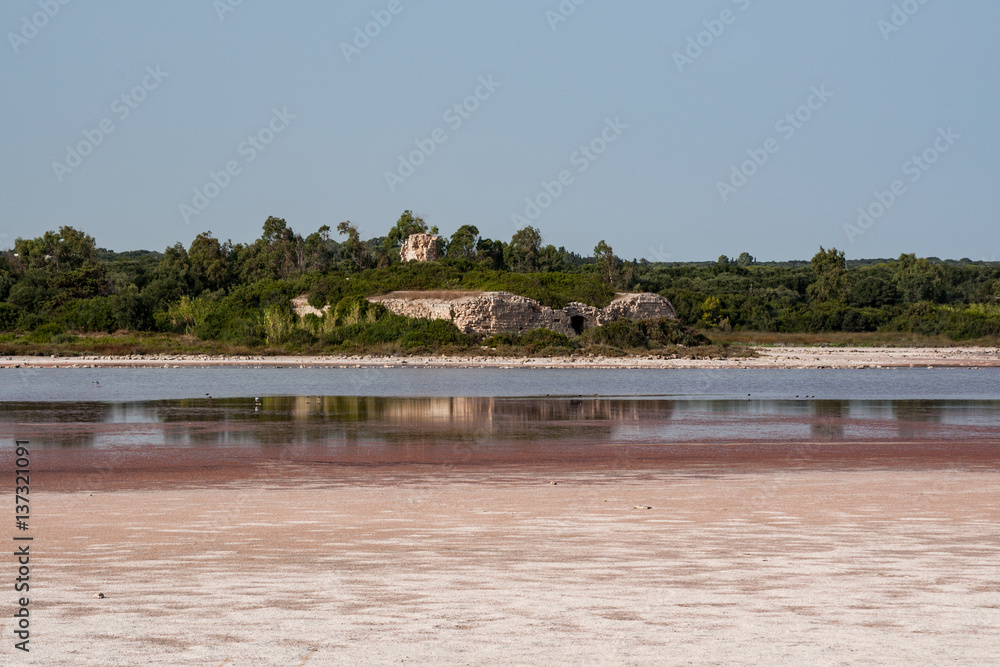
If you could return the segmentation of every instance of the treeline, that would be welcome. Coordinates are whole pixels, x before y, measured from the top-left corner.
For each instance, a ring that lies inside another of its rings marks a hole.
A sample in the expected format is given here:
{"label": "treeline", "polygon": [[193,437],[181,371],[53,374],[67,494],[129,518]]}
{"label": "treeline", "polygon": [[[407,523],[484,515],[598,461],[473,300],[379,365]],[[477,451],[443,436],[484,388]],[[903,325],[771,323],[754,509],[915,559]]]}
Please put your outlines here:
{"label": "treeline", "polygon": [[[902,331],[963,340],[1000,337],[1000,264],[947,262],[904,255],[895,260],[847,263],[842,252],[821,248],[812,261],[760,264],[748,253],[710,263],[670,264],[623,260],[602,240],[588,258],[544,242],[538,230],[529,226],[517,231],[509,241],[486,239],[470,224],[439,238],[439,262],[400,264],[399,247],[411,233],[439,231],[407,210],[385,235],[363,240],[356,226],[347,221],[303,236],[278,217],[267,218],[259,239],[247,244],[218,241],[210,232],[200,234],[186,247],[179,243],[162,251],[113,252],[98,248],[92,236],[68,226],[33,239],[20,239],[0,259],[0,341],[6,346],[70,343],[84,337],[124,330],[188,336],[249,349],[341,350],[413,340],[412,347],[480,345],[446,323],[403,322],[365,305],[364,297],[394,290],[503,290],[527,296],[556,308],[574,300],[602,307],[619,291],[660,292],[674,303],[683,324],[710,332],[745,331],[796,333]],[[296,317],[289,300],[306,293],[313,307],[331,307],[326,317]]]}
{"label": "treeline", "polygon": [[757,264],[751,260],[734,261],[722,256],[714,266],[647,266],[639,272],[638,287],[660,292],[672,301],[682,321],[730,330],[793,333],[854,332],[905,332],[963,340],[1000,337],[1000,264],[988,263],[934,261],[905,253],[897,259],[873,264],[859,263],[850,269],[842,251],[821,248],[808,265],[791,268]]}

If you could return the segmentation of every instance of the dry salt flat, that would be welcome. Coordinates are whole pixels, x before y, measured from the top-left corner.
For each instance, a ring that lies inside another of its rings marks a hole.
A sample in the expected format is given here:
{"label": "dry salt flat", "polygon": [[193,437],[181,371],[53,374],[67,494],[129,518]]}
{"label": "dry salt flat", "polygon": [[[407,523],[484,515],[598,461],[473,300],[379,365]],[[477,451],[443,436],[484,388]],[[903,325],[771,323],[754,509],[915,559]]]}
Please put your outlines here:
{"label": "dry salt flat", "polygon": [[906,469],[878,468],[739,471],[714,469],[616,470],[513,466],[469,469],[410,466],[374,469],[289,464],[256,478],[163,484],[149,478],[140,486],[87,490],[43,489],[33,499],[38,517],[31,656],[17,656],[16,665],[451,665],[872,664],[995,664],[1000,656],[1000,491],[995,467]]}

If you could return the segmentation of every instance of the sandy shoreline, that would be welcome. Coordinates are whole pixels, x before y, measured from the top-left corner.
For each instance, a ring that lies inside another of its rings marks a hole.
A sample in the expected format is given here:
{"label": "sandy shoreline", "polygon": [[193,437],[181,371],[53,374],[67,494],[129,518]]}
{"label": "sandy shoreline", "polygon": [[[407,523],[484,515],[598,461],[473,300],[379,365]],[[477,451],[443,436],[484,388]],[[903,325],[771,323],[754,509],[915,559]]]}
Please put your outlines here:
{"label": "sandy shoreline", "polygon": [[754,358],[710,359],[666,359],[654,357],[593,357],[511,358],[479,356],[461,357],[386,357],[373,355],[351,356],[221,356],[199,355],[151,355],[58,357],[0,357],[0,368],[25,368],[165,367],[169,368],[218,366],[285,367],[378,368],[382,367],[497,368],[531,367],[546,368],[656,369],[685,368],[697,369],[754,368],[798,369],[817,368],[965,367],[970,368],[1000,367],[1000,348],[957,347],[953,348],[899,348],[765,347],[756,349],[759,356]]}

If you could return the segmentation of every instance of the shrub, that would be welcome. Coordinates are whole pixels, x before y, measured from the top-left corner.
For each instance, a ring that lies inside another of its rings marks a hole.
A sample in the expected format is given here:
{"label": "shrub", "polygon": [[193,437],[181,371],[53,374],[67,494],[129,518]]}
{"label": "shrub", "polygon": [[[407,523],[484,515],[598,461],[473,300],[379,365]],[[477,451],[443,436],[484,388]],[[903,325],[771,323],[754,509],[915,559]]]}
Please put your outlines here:
{"label": "shrub", "polygon": [[22,319],[23,310],[15,306],[4,302],[0,302],[0,331],[12,331],[18,328]]}
{"label": "shrub", "polygon": [[493,336],[483,341],[481,345],[497,348],[495,347],[511,346],[515,344],[515,339],[511,334],[501,333]]}
{"label": "shrub", "polygon": [[401,342],[403,348],[408,349],[423,346],[431,348],[438,348],[444,345],[469,345],[472,341],[470,337],[462,332],[451,321],[439,320],[428,321],[424,320],[417,320],[420,324],[413,325],[413,329],[404,335]]}
{"label": "shrub", "polygon": [[373,322],[365,321],[339,327],[321,337],[322,344],[337,348],[369,347],[383,345],[394,345],[407,350],[418,348],[438,349],[447,345],[467,346],[472,344],[472,338],[460,331],[451,321],[413,319],[387,313]]}
{"label": "shrub", "polygon": [[543,328],[528,331],[519,337],[518,343],[524,346],[528,346],[538,349],[554,347],[573,349],[575,346],[566,335]]}
{"label": "shrub", "polygon": [[641,322],[652,345],[664,347],[682,345],[688,347],[692,347],[711,344],[710,340],[701,334],[685,327],[677,321],[669,318],[659,318]]}
{"label": "shrub", "polygon": [[366,298],[357,296],[349,296],[341,299],[333,310],[334,320],[337,326],[343,326],[355,324],[365,321],[374,322],[387,313],[385,307],[380,304],[370,302]]}
{"label": "shrub", "polygon": [[625,349],[630,348],[644,348],[647,344],[647,336],[645,328],[642,323],[626,319],[620,319],[586,331],[581,338],[589,343]]}
{"label": "shrub", "polygon": [[65,332],[59,324],[54,322],[50,322],[37,327],[34,331],[22,337],[23,341],[31,343],[51,343],[53,338]]}
{"label": "shrub", "polygon": [[306,329],[296,328],[287,335],[284,341],[285,346],[292,351],[300,352],[315,345],[318,339],[315,335]]}
{"label": "shrub", "polygon": [[112,332],[119,328],[115,316],[110,299],[106,297],[94,297],[94,298],[70,301],[62,309],[58,320],[66,329],[89,332]]}

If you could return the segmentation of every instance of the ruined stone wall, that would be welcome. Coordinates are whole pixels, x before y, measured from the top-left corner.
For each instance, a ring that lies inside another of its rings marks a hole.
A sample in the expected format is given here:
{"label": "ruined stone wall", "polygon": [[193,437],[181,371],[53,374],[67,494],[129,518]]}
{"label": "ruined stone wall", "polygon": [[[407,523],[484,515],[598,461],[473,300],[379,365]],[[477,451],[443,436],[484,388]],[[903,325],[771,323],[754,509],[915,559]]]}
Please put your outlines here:
{"label": "ruined stone wall", "polygon": [[440,237],[427,234],[411,234],[405,241],[400,250],[400,257],[402,262],[416,261],[420,262],[433,261],[438,260],[438,247],[437,242]]}
{"label": "ruined stone wall", "polygon": [[436,298],[395,298],[390,295],[385,297],[372,297],[369,301],[380,303],[391,312],[413,318],[435,320],[452,320],[452,307],[453,301]]}
{"label": "ruined stone wall", "polygon": [[501,333],[522,333],[534,329],[545,328],[570,336],[577,335],[589,328],[622,318],[635,320],[665,317],[676,319],[676,313],[667,299],[655,294],[621,294],[606,308],[602,309],[574,302],[561,309],[553,309],[542,305],[532,299],[504,292],[467,293],[455,293],[424,297],[419,292],[371,297],[371,301],[381,303],[391,312],[412,318],[451,320],[463,332],[490,335]]}
{"label": "ruined stone wall", "polygon": [[672,319],[677,319],[676,311],[672,305],[666,298],[654,293],[639,293],[635,294],[619,294],[616,299],[602,311],[601,324],[619,319],[628,319],[635,320],[652,319],[666,317]]}
{"label": "ruined stone wall", "polygon": [[296,297],[291,300],[293,311],[300,317],[304,317],[308,314],[312,314],[322,318],[330,308],[329,304],[321,310],[315,308],[308,303],[308,295],[303,294],[297,297]]}
{"label": "ruined stone wall", "polygon": [[468,333],[472,332],[491,335],[503,332],[520,333],[533,329],[546,328],[568,335],[573,335],[563,312],[541,305],[534,300],[504,292],[490,292],[477,297],[467,297],[452,304],[452,319],[458,328]]}

